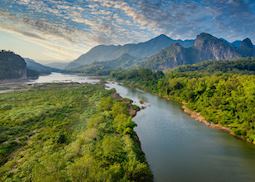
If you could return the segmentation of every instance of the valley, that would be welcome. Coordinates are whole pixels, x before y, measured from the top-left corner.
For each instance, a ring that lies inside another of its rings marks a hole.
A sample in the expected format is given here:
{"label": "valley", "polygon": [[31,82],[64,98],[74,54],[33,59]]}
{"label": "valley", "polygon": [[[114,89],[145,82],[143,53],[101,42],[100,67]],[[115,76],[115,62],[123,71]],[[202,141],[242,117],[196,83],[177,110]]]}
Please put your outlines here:
{"label": "valley", "polygon": [[134,44],[116,45],[98,45],[89,51],[70,63],[49,64],[60,68],[49,67],[29,58],[23,58],[14,52],[1,50],[0,56],[0,97],[0,181],[147,181],[237,181],[254,181],[255,132],[254,128],[255,72],[254,46],[249,38],[231,43],[221,38],[215,37],[207,33],[201,33],[193,40],[174,40],[163,34],[144,42]]}
{"label": "valley", "polygon": [[226,0],[214,1],[184,0],[178,1],[166,0],[0,0],[0,182],[255,182],[255,12],[255,0]]}
{"label": "valley", "polygon": [[[36,85],[26,91],[17,91],[1,95],[1,114],[5,117],[1,135],[5,141],[1,145],[1,155],[10,155],[0,168],[3,179],[29,180],[34,179],[45,179],[52,181],[70,179],[119,179],[129,175],[140,178],[134,174],[123,173],[126,169],[124,163],[111,163],[120,158],[115,147],[111,154],[114,158],[108,158],[106,153],[111,151],[109,144],[106,140],[111,136],[110,142],[117,146],[118,140],[112,137],[121,135],[126,142],[134,141],[134,151],[127,149],[127,155],[135,157],[138,161],[137,165],[138,174],[149,177],[145,181],[151,180],[151,173],[146,166],[149,165],[152,172],[154,181],[164,181],[170,179],[174,181],[187,181],[194,180],[201,181],[209,179],[213,181],[254,181],[254,145],[239,140],[221,131],[209,128],[199,123],[183,112],[180,105],[173,101],[167,101],[159,97],[143,91],[127,87],[111,82],[106,83],[106,91],[103,85],[98,85],[95,80],[80,76],[72,75],[63,75],[54,73],[47,76],[42,76],[32,82]],[[128,123],[124,126],[124,118],[121,118],[120,126],[113,123],[118,120],[111,117],[116,114],[126,113],[125,109],[114,106],[115,109],[111,108],[111,102],[115,103],[123,102],[128,105],[128,102],[115,96],[114,91],[110,88],[114,88],[121,97],[133,100],[133,104],[137,105],[142,108],[132,120],[136,123]],[[107,149],[101,148],[101,142],[107,143]],[[126,127],[130,128],[122,134],[118,133]],[[163,75],[153,75],[154,78],[160,79]],[[145,153],[147,164],[141,150]],[[139,138],[140,142],[136,139],[135,132]],[[126,140],[130,135],[132,141]],[[103,167],[99,165],[105,166],[105,161],[108,167]],[[104,164],[98,161],[103,159]],[[127,157],[123,152],[122,157]],[[89,167],[92,162],[94,167]],[[57,169],[54,173],[51,169]],[[121,110],[114,112],[117,108]],[[135,172],[133,166],[131,171]],[[89,84],[85,82],[93,83],[94,85]],[[141,141],[141,148],[138,146]],[[85,176],[83,171],[87,171]],[[183,172],[188,175],[183,176]]]}

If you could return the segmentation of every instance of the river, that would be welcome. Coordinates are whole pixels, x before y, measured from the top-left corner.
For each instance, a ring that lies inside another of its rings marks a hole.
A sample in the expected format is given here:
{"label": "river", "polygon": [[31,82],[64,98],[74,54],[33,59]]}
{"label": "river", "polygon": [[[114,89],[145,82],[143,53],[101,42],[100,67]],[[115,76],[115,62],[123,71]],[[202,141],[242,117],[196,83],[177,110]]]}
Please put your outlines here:
{"label": "river", "polygon": [[145,101],[146,108],[138,112],[134,120],[138,124],[135,130],[138,135],[141,142],[144,153],[154,175],[154,181],[166,182],[169,181],[178,182],[253,182],[255,181],[255,146],[237,139],[222,131],[215,129],[209,128],[191,118],[190,116],[183,112],[180,105],[176,103],[167,101],[158,97],[140,90],[127,88],[114,83],[111,83],[106,85],[111,88],[115,88],[121,96],[134,100],[135,104],[140,105],[139,100]]}
{"label": "river", "polygon": [[[255,145],[250,144],[239,140],[219,130],[210,128],[194,120],[190,116],[183,112],[179,104],[165,100],[153,95],[137,89],[131,89],[120,85],[116,83],[109,83],[105,85],[110,88],[115,88],[118,93],[122,96],[133,100],[136,105],[141,105],[139,101],[142,100],[145,102],[146,108],[138,112],[134,120],[137,124],[136,131],[141,142],[142,148],[145,154],[154,176],[154,180],[158,182],[166,182],[170,181],[177,182],[248,182],[255,182]],[[79,76],[58,74],[55,73],[50,75],[39,77],[39,79],[28,83],[65,82],[95,83],[99,80]]]}

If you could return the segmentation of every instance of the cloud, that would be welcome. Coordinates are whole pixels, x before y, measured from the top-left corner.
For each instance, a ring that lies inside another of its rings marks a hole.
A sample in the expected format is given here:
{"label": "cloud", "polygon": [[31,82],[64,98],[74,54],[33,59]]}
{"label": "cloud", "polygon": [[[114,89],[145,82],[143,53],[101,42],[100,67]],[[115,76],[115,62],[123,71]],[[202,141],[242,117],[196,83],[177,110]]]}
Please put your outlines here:
{"label": "cloud", "polygon": [[251,37],[254,41],[255,35],[253,30],[255,27],[255,13],[254,15],[255,7],[255,1],[229,0],[222,0],[218,1],[214,0],[198,1],[178,1],[156,0],[156,1],[141,0],[138,4],[134,6],[141,10],[141,14],[146,18],[144,19],[151,20],[157,22],[157,26],[166,33],[173,37],[178,38],[192,38],[196,35],[201,32],[209,32],[218,36],[224,37],[230,39],[241,38],[247,36]]}
{"label": "cloud", "polygon": [[174,38],[193,38],[201,32],[208,32],[220,37],[223,37],[231,40],[249,37],[255,41],[254,27],[255,29],[255,1],[249,0],[207,0],[203,1],[199,0],[182,0],[178,1],[160,0],[89,0],[85,1],[57,0],[12,0],[1,0],[0,5],[0,28],[20,35],[24,40],[31,42],[31,46],[35,44],[46,47],[56,55],[59,51],[59,58],[64,57],[68,59],[72,59],[89,50],[90,48],[99,44],[122,44],[134,42],[144,41],[159,34],[164,33]]}

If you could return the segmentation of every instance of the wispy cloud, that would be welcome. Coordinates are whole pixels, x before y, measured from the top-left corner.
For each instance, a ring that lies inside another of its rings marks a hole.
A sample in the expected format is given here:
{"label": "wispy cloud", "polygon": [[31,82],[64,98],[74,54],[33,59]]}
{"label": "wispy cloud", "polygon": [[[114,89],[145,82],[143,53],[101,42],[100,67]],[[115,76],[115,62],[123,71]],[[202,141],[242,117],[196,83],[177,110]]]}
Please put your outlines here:
{"label": "wispy cloud", "polygon": [[74,59],[94,46],[100,44],[120,44],[143,41],[153,37],[161,33],[165,33],[173,38],[192,38],[200,32],[208,32],[231,40],[249,37],[255,40],[255,35],[254,31],[255,25],[255,2],[251,0],[208,0],[204,1],[198,0],[189,1],[185,0],[176,1],[162,0],[92,0],[83,1],[59,0],[1,0],[0,5],[0,26],[1,30],[9,31],[20,36],[23,40],[31,42],[31,46],[35,44],[45,47],[55,56],[59,59]]}

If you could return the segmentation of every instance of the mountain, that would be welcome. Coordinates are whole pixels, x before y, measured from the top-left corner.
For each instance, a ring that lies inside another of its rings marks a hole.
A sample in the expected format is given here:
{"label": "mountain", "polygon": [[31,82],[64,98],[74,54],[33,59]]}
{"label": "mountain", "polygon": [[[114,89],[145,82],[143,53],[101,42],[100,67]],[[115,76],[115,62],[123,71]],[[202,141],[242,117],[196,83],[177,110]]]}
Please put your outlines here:
{"label": "mountain", "polygon": [[246,57],[250,57],[254,55],[255,55],[254,52],[255,54],[254,49],[254,47],[250,39],[248,38],[244,39],[243,41],[241,41],[239,49],[240,50],[240,54],[241,54]]}
{"label": "mountain", "polygon": [[78,71],[79,71],[84,73],[88,75],[106,75],[110,73],[110,71],[118,69],[124,69],[132,67],[137,64],[140,60],[128,54],[124,54],[118,58],[114,60],[107,61],[101,62],[95,62],[91,64],[82,66],[78,69],[75,70]]}
{"label": "mountain", "polygon": [[[70,70],[83,72],[89,74],[108,73],[110,69],[115,69],[121,68],[125,58],[130,65],[126,67],[135,66],[139,66],[161,70],[174,67],[185,64],[191,64],[207,60],[229,60],[241,57],[248,57],[255,56],[254,46],[249,38],[231,43],[222,38],[218,38],[206,33],[202,33],[197,35],[195,40],[174,40],[162,34],[148,41],[136,44],[127,44],[122,46],[108,45],[100,45],[93,48],[85,54],[81,56],[76,60],[70,63],[66,68]],[[122,55],[126,55],[126,58]]]}
{"label": "mountain", "polygon": [[175,43],[178,43],[185,47],[189,47],[193,45],[194,40],[174,40],[165,35],[162,34],[150,40],[145,42],[135,44],[115,45],[100,45],[93,48],[85,54],[82,55],[77,59],[69,64],[67,67],[68,70],[75,70],[81,66],[88,65],[92,63],[98,62],[102,62],[111,60],[115,60],[121,57],[122,55],[127,54],[133,57],[138,58],[143,58],[151,56],[157,53],[164,48],[165,48]]}
{"label": "mountain", "polygon": [[237,47],[225,40],[217,38],[207,33],[201,33],[196,37],[193,47],[186,48],[180,45],[172,45],[164,49],[157,54],[149,58],[145,59],[141,66],[149,68],[156,70],[163,70],[168,68],[172,68],[178,66],[178,65],[191,64],[207,60],[230,60],[242,57],[253,56],[253,45],[250,39],[245,39],[240,42],[240,46]]}
{"label": "mountain", "polygon": [[35,61],[31,59],[27,58],[25,58],[25,59],[27,66],[28,69],[36,72],[40,75],[46,75],[51,73],[52,72],[60,72],[60,70],[58,69],[47,66],[41,65],[43,64],[38,63]]}
{"label": "mountain", "polygon": [[169,47],[162,50],[157,54],[147,59],[142,63],[139,65],[142,67],[149,68],[155,70],[165,70],[163,69],[175,67],[179,65],[190,64],[195,63],[197,58],[197,53],[195,49],[191,48],[185,48],[179,44],[177,43],[173,45],[172,45]]}
{"label": "mountain", "polygon": [[223,39],[219,39],[207,33],[200,33],[196,38],[193,48],[197,50],[198,54],[198,61],[201,60],[210,60],[208,59],[216,60],[220,60],[233,59],[241,56],[235,48],[228,42]]}
{"label": "mountain", "polygon": [[242,41],[241,40],[237,40],[231,43],[234,47],[239,48]]}
{"label": "mountain", "polygon": [[0,80],[19,80],[26,79],[27,77],[27,72],[26,63],[24,59],[20,56],[12,52],[2,50],[0,53]]}
{"label": "mountain", "polygon": [[51,62],[53,63],[49,63],[45,65],[48,66],[52,68],[61,69],[59,70],[64,70],[65,68],[69,63],[65,62]]}

